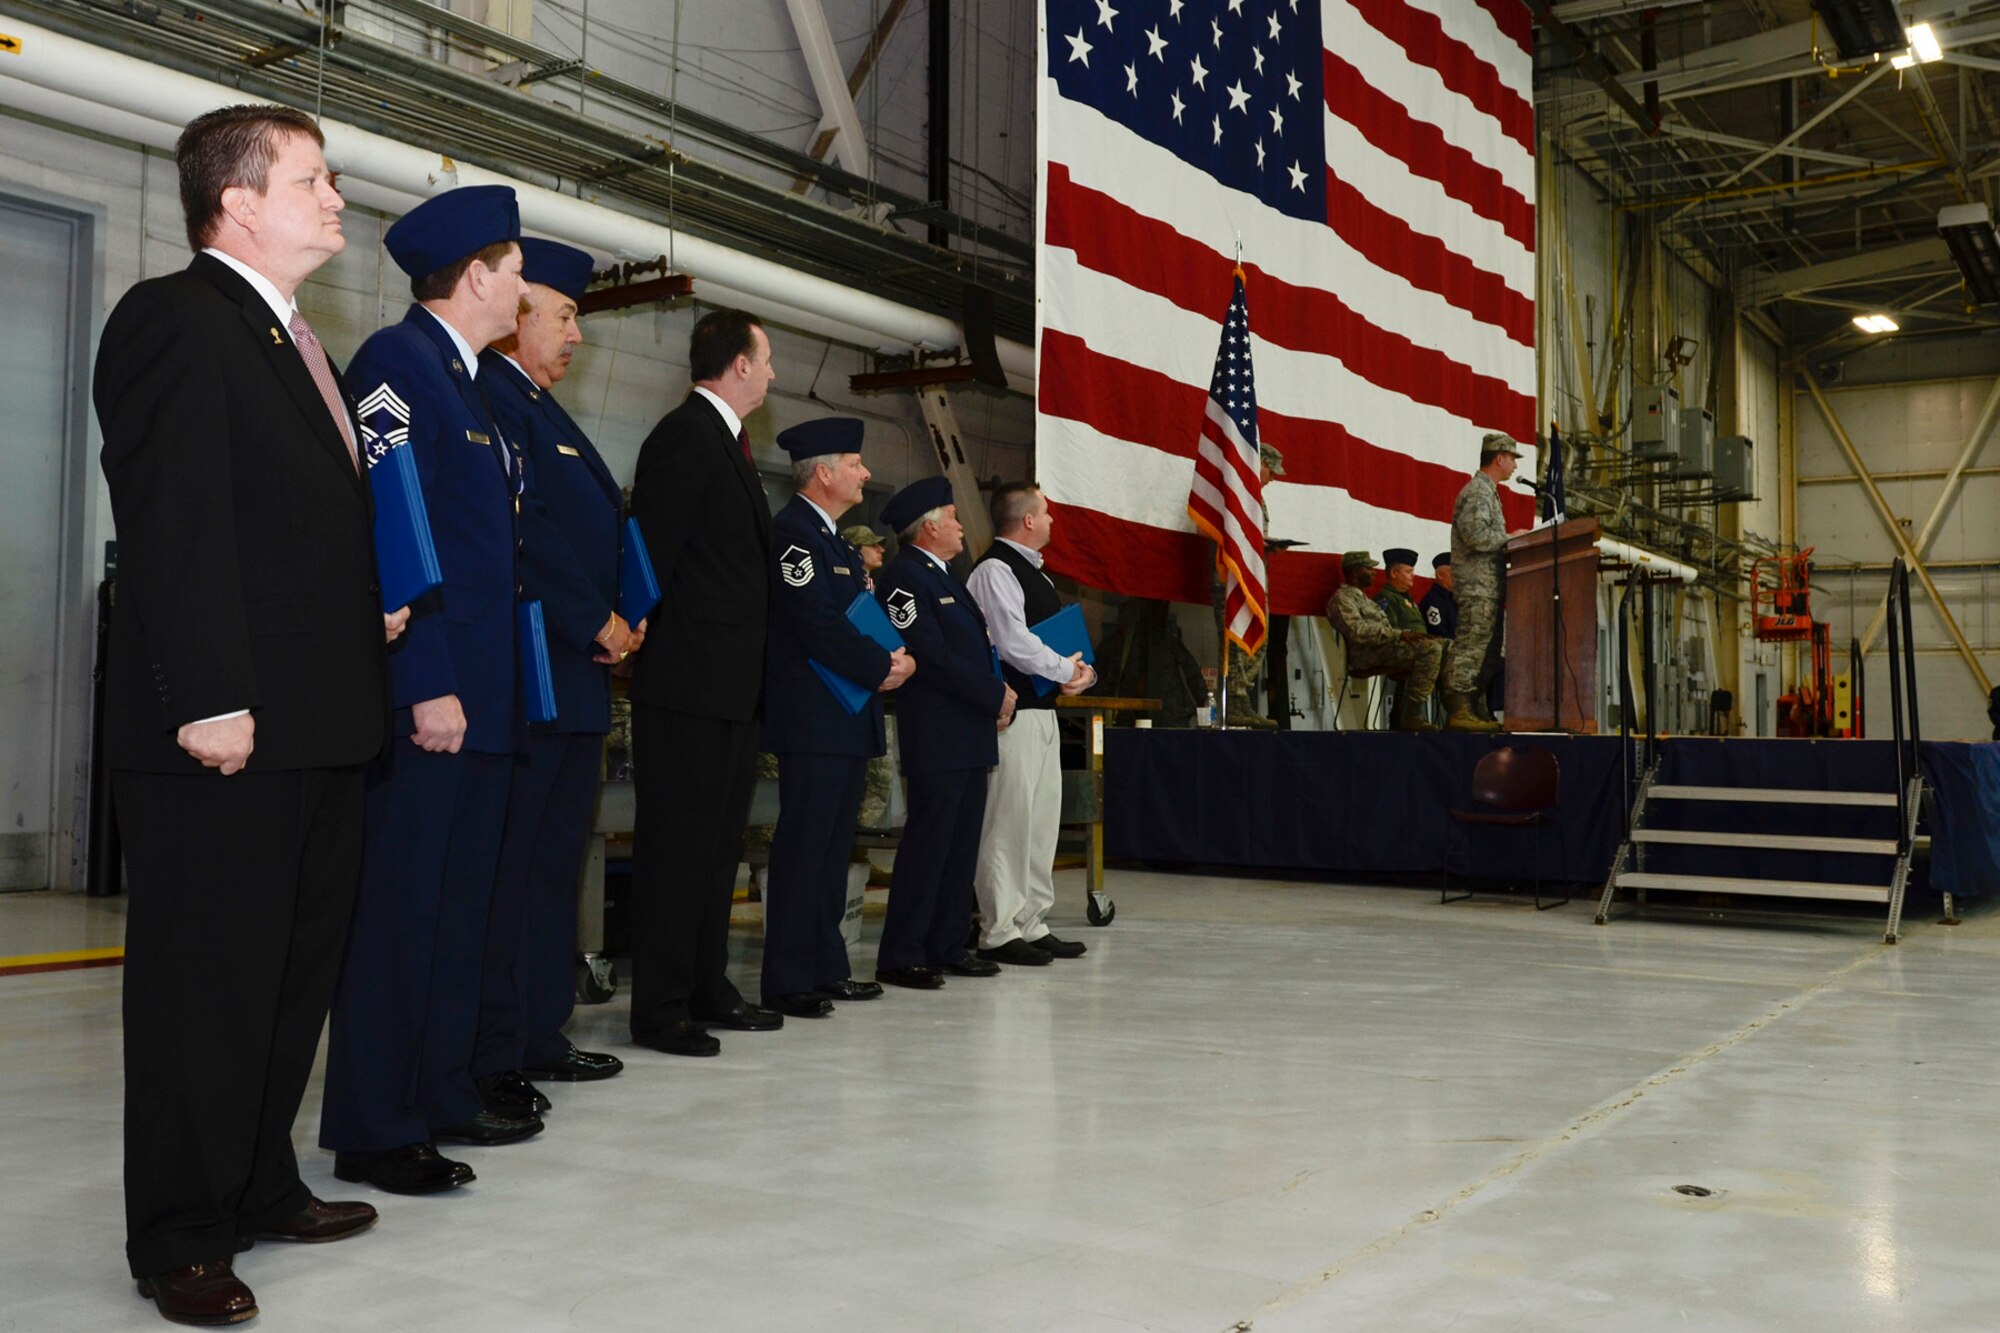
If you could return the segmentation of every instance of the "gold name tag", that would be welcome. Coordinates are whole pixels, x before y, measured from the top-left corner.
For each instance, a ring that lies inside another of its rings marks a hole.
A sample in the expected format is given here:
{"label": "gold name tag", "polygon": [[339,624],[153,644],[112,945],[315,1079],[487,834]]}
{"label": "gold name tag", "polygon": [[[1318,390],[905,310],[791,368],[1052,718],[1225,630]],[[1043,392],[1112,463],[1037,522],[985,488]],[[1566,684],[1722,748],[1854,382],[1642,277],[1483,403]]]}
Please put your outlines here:
{"label": "gold name tag", "polygon": [[832,568],[835,573],[843,575],[851,575],[851,570],[847,567],[834,566]]}
{"label": "gold name tag", "polygon": [[941,605],[948,605],[955,604],[955,597],[943,597],[939,599]]}
{"label": "gold name tag", "polygon": [[557,450],[559,454],[572,457],[581,457],[580,450],[566,445],[558,445]]}
{"label": "gold name tag", "polygon": [[490,437],[485,434],[476,431],[468,430],[466,434],[467,441],[483,446],[490,446],[491,442]]}

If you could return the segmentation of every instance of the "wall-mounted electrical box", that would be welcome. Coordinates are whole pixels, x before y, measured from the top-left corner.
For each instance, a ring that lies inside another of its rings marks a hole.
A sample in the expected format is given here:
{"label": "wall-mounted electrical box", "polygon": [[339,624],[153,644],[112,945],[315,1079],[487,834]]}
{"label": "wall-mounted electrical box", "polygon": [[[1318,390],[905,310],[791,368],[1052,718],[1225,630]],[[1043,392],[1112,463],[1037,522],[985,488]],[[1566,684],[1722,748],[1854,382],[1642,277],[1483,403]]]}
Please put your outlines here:
{"label": "wall-mounted electrical box", "polygon": [[1638,458],[1652,460],[1673,460],[1679,457],[1682,437],[1679,393],[1675,388],[1669,386],[1651,391],[1643,391],[1635,407],[1632,433],[1633,455]]}
{"label": "wall-mounted electrical box", "polygon": [[1682,479],[1707,478],[1713,471],[1715,444],[1715,420],[1712,411],[1702,408],[1683,411],[1680,416],[1681,440],[1679,465],[1673,469],[1673,476]]}
{"label": "wall-mounted electrical box", "polygon": [[1725,502],[1755,500],[1755,473],[1752,441],[1746,436],[1732,435],[1716,439],[1714,449],[1713,485],[1718,501]]}

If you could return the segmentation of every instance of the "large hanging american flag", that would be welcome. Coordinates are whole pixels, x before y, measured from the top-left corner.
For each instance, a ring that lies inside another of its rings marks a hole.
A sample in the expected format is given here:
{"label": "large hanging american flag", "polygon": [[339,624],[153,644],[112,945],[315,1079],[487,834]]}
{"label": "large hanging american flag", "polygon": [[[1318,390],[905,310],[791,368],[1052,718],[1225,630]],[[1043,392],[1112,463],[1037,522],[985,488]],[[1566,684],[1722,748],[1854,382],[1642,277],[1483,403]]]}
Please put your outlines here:
{"label": "large hanging american flag", "polygon": [[1243,276],[1239,268],[1219,343],[1197,444],[1192,486],[1187,501],[1187,514],[1197,530],[1216,544],[1216,565],[1224,591],[1222,622],[1227,637],[1246,653],[1255,653],[1266,638],[1268,622],[1256,398]]}
{"label": "large hanging american flag", "polygon": [[[1269,610],[1281,614],[1321,613],[1338,585],[1342,550],[1448,549],[1451,508],[1488,429],[1534,440],[1534,178],[1531,20],[1520,0],[1042,0],[1037,476],[1059,516],[1047,554],[1052,568],[1093,587],[1178,601],[1207,602],[1215,552],[1186,509],[1216,343],[1240,239],[1258,378],[1260,439],[1283,452],[1286,474],[1266,490],[1272,537],[1308,543],[1270,561]],[[1502,488],[1510,527],[1532,523],[1533,496]]]}

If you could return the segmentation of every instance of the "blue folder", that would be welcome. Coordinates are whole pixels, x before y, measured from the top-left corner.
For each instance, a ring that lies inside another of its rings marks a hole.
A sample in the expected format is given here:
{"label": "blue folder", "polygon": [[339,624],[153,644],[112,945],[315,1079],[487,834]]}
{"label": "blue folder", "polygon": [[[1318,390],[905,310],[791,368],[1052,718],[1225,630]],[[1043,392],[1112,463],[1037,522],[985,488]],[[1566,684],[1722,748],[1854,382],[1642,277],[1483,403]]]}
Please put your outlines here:
{"label": "blue folder", "polygon": [[555,720],[557,713],[554,684],[542,606],[538,599],[517,603],[519,653],[518,658],[524,707],[529,723],[546,723]]}
{"label": "blue folder", "polygon": [[368,468],[375,510],[374,538],[383,610],[388,613],[409,605],[443,582],[424,497],[410,446],[392,447]]}
{"label": "blue folder", "polygon": [[[1029,629],[1047,646],[1065,658],[1080,652],[1084,663],[1094,665],[1094,652],[1080,604],[1073,603]],[[1034,680],[1037,696],[1042,698],[1059,687],[1059,682],[1038,675]]]}
{"label": "blue folder", "polygon": [[621,555],[617,612],[629,625],[635,626],[650,616],[661,600],[661,590],[636,518],[628,518],[624,528],[624,547]]}
{"label": "blue folder", "polygon": [[[891,652],[906,646],[871,593],[863,591],[857,594],[846,610],[846,618],[861,633]],[[828,687],[849,715],[859,715],[877,691],[873,685],[859,685],[810,658],[809,665]]]}

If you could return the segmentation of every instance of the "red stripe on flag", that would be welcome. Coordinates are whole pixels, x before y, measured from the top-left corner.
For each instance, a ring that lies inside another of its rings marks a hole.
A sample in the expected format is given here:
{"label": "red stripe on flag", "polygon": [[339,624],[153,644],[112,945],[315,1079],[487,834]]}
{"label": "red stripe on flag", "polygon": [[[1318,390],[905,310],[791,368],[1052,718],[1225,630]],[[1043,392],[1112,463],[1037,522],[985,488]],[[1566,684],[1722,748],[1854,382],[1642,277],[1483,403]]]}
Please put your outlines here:
{"label": "red stripe on flag", "polygon": [[[1211,602],[1214,544],[1197,533],[1170,531],[1120,519],[1087,508],[1051,502],[1056,517],[1051,542],[1044,555],[1050,569],[1085,586],[1116,589],[1128,596],[1198,604]],[[1287,550],[1272,559],[1271,615],[1321,615],[1340,584],[1339,554]]]}
{"label": "red stripe on flag", "polygon": [[[1497,377],[1481,375],[1436,349],[1420,347],[1367,321],[1330,292],[1291,284],[1245,264],[1255,334],[1294,351],[1332,356],[1377,386],[1483,426],[1531,438],[1536,418],[1532,396],[1518,393]],[[1100,192],[1074,183],[1063,166],[1050,162],[1046,195],[1045,244],[1071,249],[1085,266],[1168,300],[1188,311],[1207,315],[1227,302],[1228,258]]]}
{"label": "red stripe on flag", "polygon": [[[1038,377],[1039,409],[1046,415],[1080,421],[1103,434],[1192,458],[1207,398],[1206,391],[1092,349],[1077,336],[1045,328]],[[1259,438],[1285,454],[1286,484],[1341,487],[1360,504],[1442,522],[1450,521],[1455,497],[1471,473],[1477,452],[1477,437],[1468,432],[1466,469],[1453,469],[1367,442],[1335,422],[1291,416],[1259,407]],[[1533,497],[1506,492],[1502,497],[1510,523],[1525,523],[1534,506]]]}
{"label": "red stripe on flag", "polygon": [[1477,4],[1488,13],[1501,33],[1513,41],[1523,52],[1532,56],[1534,49],[1534,19],[1527,6],[1519,0],[1476,0]]}
{"label": "red stripe on flag", "polygon": [[1377,207],[1361,190],[1347,183],[1329,167],[1327,174],[1329,224],[1346,242],[1375,265],[1435,294],[1482,322],[1500,327],[1514,342],[1532,349],[1535,338],[1534,300],[1513,290],[1499,275],[1476,267],[1466,256],[1449,248],[1442,240],[1412,228],[1405,220]]}
{"label": "red stripe on flag", "polygon": [[1412,117],[1404,106],[1369,85],[1359,70],[1329,50],[1324,52],[1324,90],[1328,109],[1360,131],[1373,145],[1398,158],[1417,174],[1432,180],[1481,216],[1494,220],[1518,243],[1531,251],[1535,245],[1534,205],[1506,184],[1503,175],[1464,149],[1448,142],[1439,127]]}
{"label": "red stripe on flag", "polygon": [[1435,69],[1445,85],[1499,123],[1507,135],[1531,155],[1535,150],[1533,108],[1524,96],[1502,82],[1498,72],[1467,45],[1446,34],[1437,15],[1411,6],[1403,0],[1346,0],[1374,28],[1404,48],[1414,64]]}

